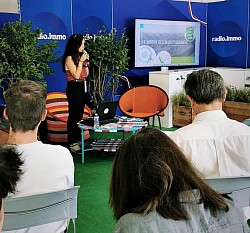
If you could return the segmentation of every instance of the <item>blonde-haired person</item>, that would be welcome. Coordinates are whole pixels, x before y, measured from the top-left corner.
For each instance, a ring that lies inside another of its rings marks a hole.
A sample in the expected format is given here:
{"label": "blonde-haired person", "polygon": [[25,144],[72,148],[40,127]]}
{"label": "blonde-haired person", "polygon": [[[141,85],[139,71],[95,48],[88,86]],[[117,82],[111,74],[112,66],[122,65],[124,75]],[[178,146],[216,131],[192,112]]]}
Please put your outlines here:
{"label": "blonde-haired person", "polygon": [[16,187],[23,173],[22,169],[23,163],[23,159],[22,161],[21,155],[17,150],[17,148],[13,145],[1,144],[0,147],[0,232],[2,229],[4,218],[4,201],[3,199],[7,197],[8,194],[17,192],[16,191]]}
{"label": "blonde-haired person", "polygon": [[163,233],[167,232],[184,233],[202,232],[219,233],[224,232],[241,233],[250,232],[242,208],[237,206],[229,197],[225,197],[219,194],[215,191],[207,184],[174,142],[165,134],[159,130],[154,128],[145,128],[133,135],[126,140],[117,151],[113,165],[110,188],[110,204],[113,209],[114,217],[117,222],[113,233]]}

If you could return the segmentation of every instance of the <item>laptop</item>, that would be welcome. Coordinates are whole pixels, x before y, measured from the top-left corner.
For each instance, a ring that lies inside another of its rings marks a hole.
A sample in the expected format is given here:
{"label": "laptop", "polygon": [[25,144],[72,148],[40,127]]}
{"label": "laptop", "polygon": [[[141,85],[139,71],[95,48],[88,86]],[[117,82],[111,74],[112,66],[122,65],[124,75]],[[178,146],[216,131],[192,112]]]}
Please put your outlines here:
{"label": "laptop", "polygon": [[[118,118],[115,118],[118,102],[119,101],[113,101],[109,102],[103,102],[98,104],[96,108],[96,113],[98,114],[99,118],[99,124],[101,125],[110,123],[114,123],[118,122]],[[93,121],[93,117],[88,117],[83,123],[83,124],[93,126],[94,122]]]}

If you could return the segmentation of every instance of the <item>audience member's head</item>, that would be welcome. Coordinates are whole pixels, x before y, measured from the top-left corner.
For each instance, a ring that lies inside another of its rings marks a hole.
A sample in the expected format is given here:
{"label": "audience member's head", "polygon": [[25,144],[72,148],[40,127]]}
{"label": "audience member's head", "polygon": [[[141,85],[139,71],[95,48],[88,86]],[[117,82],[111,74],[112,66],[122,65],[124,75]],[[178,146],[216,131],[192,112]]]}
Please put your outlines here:
{"label": "audience member's head", "polygon": [[223,78],[216,72],[208,69],[204,69],[202,70],[194,71],[190,74],[189,74],[185,83],[184,86],[185,91],[188,97],[192,100],[198,104],[204,104],[208,105],[214,102],[215,101],[223,102],[225,100],[226,94],[226,90]]}
{"label": "audience member's head", "polygon": [[9,120],[12,131],[15,132],[19,131],[22,132],[31,131],[37,128],[43,119],[46,115],[46,88],[37,82],[28,80],[25,80],[12,84],[6,92],[4,97],[5,97],[6,106],[5,113],[5,117]]}
{"label": "audience member's head", "polygon": [[3,223],[4,218],[3,207],[3,198],[6,198],[9,193],[15,193],[16,191],[16,186],[18,181],[19,181],[22,174],[22,169],[23,161],[22,161],[20,153],[18,153],[16,147],[12,145],[0,145],[0,210],[1,208],[0,215],[0,231],[1,231]]}
{"label": "audience member's head", "polygon": [[223,197],[208,186],[178,147],[166,134],[154,128],[145,128],[128,138],[121,146],[117,152],[113,165],[110,188],[110,204],[113,209],[115,219],[117,220],[127,213],[137,213],[146,214],[152,211],[156,211],[165,218],[177,220],[187,220],[189,216],[186,210],[182,206],[179,197],[185,193],[184,199],[188,201],[192,192],[182,192],[199,188],[205,206],[210,209],[212,215],[216,216],[217,212],[221,210],[227,211],[228,207]]}

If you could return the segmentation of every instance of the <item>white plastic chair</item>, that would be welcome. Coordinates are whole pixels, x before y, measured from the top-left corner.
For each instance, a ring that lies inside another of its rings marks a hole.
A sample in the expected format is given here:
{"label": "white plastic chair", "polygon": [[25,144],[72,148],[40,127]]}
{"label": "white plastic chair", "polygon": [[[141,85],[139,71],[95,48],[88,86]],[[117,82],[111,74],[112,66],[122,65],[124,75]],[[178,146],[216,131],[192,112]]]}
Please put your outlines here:
{"label": "white plastic chair", "polygon": [[240,204],[241,204],[244,209],[245,214],[247,219],[249,219],[250,217],[250,177],[248,176],[242,176],[240,177],[230,177],[216,178],[206,179],[212,188],[216,190],[218,192],[222,194],[227,194],[233,199]]}
{"label": "white plastic chair", "polygon": [[41,194],[22,197],[13,197],[5,199],[4,204],[4,220],[3,231],[17,230],[20,229],[27,228],[59,221],[71,219],[73,223],[74,229],[74,233],[76,232],[75,221],[77,217],[77,197],[80,186],[76,186],[69,189],[53,192]]}

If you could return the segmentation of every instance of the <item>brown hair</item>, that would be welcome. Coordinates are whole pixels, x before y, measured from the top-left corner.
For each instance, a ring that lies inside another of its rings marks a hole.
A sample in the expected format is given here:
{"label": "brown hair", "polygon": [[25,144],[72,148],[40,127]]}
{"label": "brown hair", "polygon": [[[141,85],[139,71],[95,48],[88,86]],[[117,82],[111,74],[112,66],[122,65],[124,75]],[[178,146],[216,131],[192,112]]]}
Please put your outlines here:
{"label": "brown hair", "polygon": [[6,104],[6,113],[11,126],[14,133],[18,131],[22,132],[26,132],[30,130],[34,130],[39,124],[41,120],[42,115],[46,108],[46,98],[47,94],[46,92],[46,88],[39,83],[34,81],[28,80],[22,80],[11,85],[4,95]]}
{"label": "brown hair", "polygon": [[186,94],[192,98],[196,103],[201,104],[209,104],[216,100],[223,101],[225,97],[226,93],[226,90],[224,81],[220,74],[214,71],[207,69],[201,69],[203,70],[194,71],[190,74],[189,74],[185,83],[184,82],[184,87]]}
{"label": "brown hair", "polygon": [[[113,210],[115,219],[117,220],[124,215],[131,212],[145,214],[151,211],[155,210],[164,217],[176,220],[185,220],[189,219],[188,213],[184,208],[179,199],[181,192],[195,189],[199,189],[205,208],[209,208],[212,214],[216,216],[217,212],[221,210],[228,211],[228,207],[223,197],[211,188],[201,177],[197,170],[192,166],[190,162],[169,137],[161,131],[154,128],[146,128],[128,138],[117,151],[113,165],[110,187],[110,195],[109,202]],[[181,197],[191,201],[192,192],[185,192],[187,195]]]}

